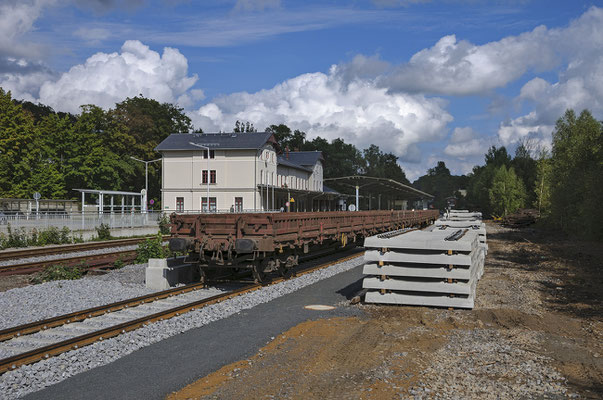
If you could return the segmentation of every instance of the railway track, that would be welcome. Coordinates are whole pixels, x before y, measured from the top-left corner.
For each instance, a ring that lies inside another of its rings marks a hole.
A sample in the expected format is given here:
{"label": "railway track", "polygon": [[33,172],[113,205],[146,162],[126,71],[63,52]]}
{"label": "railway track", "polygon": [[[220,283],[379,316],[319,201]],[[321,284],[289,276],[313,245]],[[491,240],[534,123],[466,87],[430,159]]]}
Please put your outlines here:
{"label": "railway track", "polygon": [[[118,239],[106,241],[89,242],[83,243],[61,245],[41,247],[9,250],[4,250],[0,251],[0,261],[4,261],[9,260],[29,257],[42,256],[93,250],[132,245],[135,245],[151,237],[145,237],[141,238],[136,238]],[[164,240],[169,239],[169,236],[163,236]]]}
{"label": "railway track", "polygon": [[[0,276],[23,274],[30,274],[44,270],[46,267],[54,265],[62,265],[66,267],[78,267],[86,270],[112,267],[115,262],[120,260],[126,263],[134,261],[136,257],[136,250],[125,250],[115,252],[62,258],[58,259],[13,264],[0,266]],[[27,257],[51,255],[81,251],[85,251],[132,245],[137,245],[148,238],[132,238],[98,242],[92,242],[70,245],[64,245],[31,249],[27,249],[13,250],[0,252],[0,261],[9,260]],[[167,239],[168,235],[163,237]]]}
{"label": "railway track", "polygon": [[[0,360],[0,374],[47,358],[134,330],[148,324],[166,319],[260,289],[266,285],[256,284],[249,284],[234,290],[207,297],[207,291],[203,291],[203,283],[189,285],[89,309],[6,329],[0,331],[0,352],[16,354]],[[293,276],[300,276],[342,262],[361,256],[363,252],[357,253],[328,262],[295,271]],[[275,277],[269,284],[276,284],[287,279],[282,277]]]}

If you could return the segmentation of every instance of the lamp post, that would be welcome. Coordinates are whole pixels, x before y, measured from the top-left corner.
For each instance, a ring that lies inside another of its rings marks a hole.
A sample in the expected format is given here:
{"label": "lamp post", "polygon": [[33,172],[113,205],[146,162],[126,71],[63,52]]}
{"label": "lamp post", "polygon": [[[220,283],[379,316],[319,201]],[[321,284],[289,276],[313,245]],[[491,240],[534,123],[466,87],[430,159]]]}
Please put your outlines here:
{"label": "lamp post", "polygon": [[[141,162],[145,164],[145,193],[147,197],[148,195],[148,164],[159,161],[163,160],[162,159],[158,159],[147,161],[141,160],[132,156],[129,157],[132,159]],[[147,200],[145,198],[144,205],[144,209],[145,213],[147,209],[147,203],[146,205]]]}
{"label": "lamp post", "polygon": [[191,142],[189,142],[190,145],[201,148],[207,151],[207,212],[211,211],[210,210],[210,151],[209,147]]}

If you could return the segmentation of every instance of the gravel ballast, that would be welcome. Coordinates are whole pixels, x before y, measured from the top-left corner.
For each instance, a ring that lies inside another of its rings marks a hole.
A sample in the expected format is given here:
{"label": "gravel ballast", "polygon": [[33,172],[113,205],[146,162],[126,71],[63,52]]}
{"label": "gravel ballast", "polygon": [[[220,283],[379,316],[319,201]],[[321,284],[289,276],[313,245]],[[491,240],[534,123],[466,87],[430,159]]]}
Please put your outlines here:
{"label": "gravel ballast", "polygon": [[[6,373],[0,376],[0,392],[3,399],[14,399],[59,382],[74,375],[114,361],[141,348],[178,334],[230,316],[244,310],[296,291],[317,282],[361,265],[364,260],[360,257],[333,265],[327,268],[260,289],[165,321],[158,322],[128,333],[30,365]],[[104,301],[97,301],[96,305],[118,300],[119,295],[129,292],[123,298],[134,297],[133,291],[142,291],[147,290],[136,283],[121,283],[118,278],[109,275],[74,281],[63,281],[53,282],[54,285],[70,284],[69,289],[74,295],[59,295],[66,286],[57,291],[57,286],[40,285],[12,290],[1,294],[9,293],[15,303],[18,294],[23,295],[25,290],[38,287],[44,287],[31,294],[31,304],[36,304],[35,295],[41,305],[55,302],[60,305],[53,307],[53,315],[61,314],[92,306],[89,299],[103,296]],[[143,265],[124,268],[118,272],[135,274],[145,270]],[[0,296],[0,305],[4,314],[7,307],[12,307],[5,296]],[[35,307],[36,316],[32,320],[43,318],[45,312],[42,307]],[[112,291],[115,298],[109,301],[105,290]],[[13,316],[13,326],[19,317]],[[11,314],[22,314],[12,309]],[[95,295],[90,290],[98,290]],[[46,300],[39,300],[43,295]],[[16,304],[21,303],[21,296]],[[131,275],[129,279],[136,281]],[[52,300],[58,296],[58,301]],[[24,323],[18,320],[17,324]]]}
{"label": "gravel ballast", "polygon": [[129,265],[101,276],[87,276],[78,280],[65,280],[55,281],[13,289],[0,293],[0,329],[5,329],[10,327],[60,315],[151,293],[155,291],[145,287],[144,280],[144,270],[146,264]]}

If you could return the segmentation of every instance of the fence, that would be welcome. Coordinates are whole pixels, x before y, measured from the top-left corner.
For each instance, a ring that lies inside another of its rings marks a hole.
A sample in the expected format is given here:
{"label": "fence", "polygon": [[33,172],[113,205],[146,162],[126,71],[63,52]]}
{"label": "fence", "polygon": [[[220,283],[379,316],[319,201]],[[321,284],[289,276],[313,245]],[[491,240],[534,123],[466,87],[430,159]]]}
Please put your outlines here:
{"label": "fence", "polygon": [[14,229],[23,229],[28,230],[46,228],[53,226],[60,228],[67,227],[72,231],[87,230],[93,230],[102,224],[106,224],[111,228],[158,227],[158,221],[163,212],[154,212],[150,211],[146,213],[106,213],[102,214],[94,213],[38,213],[7,215],[0,213],[0,232],[6,232],[9,224]]}

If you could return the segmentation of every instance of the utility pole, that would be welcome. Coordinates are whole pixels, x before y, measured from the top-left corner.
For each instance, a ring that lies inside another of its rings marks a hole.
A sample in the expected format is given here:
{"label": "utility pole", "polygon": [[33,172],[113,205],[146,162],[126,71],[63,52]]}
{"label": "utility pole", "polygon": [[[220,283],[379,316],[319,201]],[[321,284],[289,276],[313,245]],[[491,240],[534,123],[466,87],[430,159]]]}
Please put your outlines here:
{"label": "utility pole", "polygon": [[[158,159],[147,161],[146,161],[130,156],[130,158],[139,162],[141,162],[145,164],[145,191],[147,197],[148,195],[148,164],[159,161],[163,160],[162,159]],[[147,201],[145,198],[144,204],[145,202],[144,207],[142,211],[146,213],[147,209]]]}

